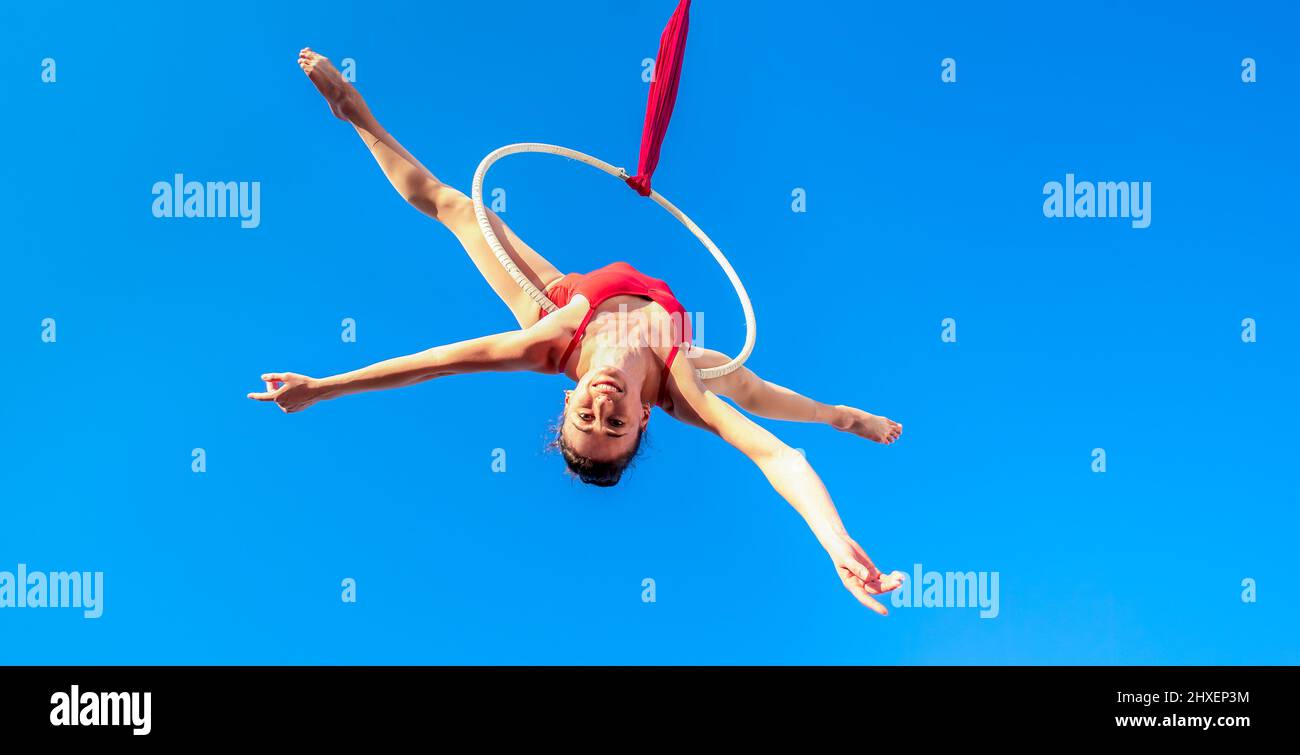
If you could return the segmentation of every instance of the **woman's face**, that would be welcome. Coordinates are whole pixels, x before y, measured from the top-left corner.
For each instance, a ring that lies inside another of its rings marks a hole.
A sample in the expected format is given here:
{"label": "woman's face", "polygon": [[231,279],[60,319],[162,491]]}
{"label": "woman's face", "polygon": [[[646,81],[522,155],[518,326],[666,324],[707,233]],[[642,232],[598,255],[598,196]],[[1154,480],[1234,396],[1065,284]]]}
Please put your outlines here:
{"label": "woman's face", "polygon": [[625,455],[635,447],[636,441],[649,419],[651,405],[641,402],[641,386],[639,382],[633,382],[625,372],[616,368],[607,367],[587,371],[572,391],[566,391],[566,406],[560,431],[568,445],[580,455],[599,461],[610,461]]}

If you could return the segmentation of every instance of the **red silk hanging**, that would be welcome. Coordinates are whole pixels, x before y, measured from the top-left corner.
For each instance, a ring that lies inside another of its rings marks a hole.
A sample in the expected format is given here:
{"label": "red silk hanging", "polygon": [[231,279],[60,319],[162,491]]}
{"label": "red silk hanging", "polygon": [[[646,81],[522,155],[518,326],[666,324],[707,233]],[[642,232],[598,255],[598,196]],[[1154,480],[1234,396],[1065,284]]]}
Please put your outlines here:
{"label": "red silk hanging", "polygon": [[670,121],[677,94],[689,23],[689,12],[690,0],[681,0],[661,35],[660,48],[654,66],[653,79],[651,83],[642,135],[637,174],[626,179],[627,183],[642,196],[648,196],[651,191],[651,178],[658,164],[661,146]]}

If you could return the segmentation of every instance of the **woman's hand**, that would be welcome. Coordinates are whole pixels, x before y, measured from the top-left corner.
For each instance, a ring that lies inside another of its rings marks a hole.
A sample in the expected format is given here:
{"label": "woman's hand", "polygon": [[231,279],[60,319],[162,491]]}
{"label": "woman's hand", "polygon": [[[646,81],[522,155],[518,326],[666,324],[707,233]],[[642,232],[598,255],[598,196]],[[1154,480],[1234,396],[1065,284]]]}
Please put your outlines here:
{"label": "woman's hand", "polygon": [[881,573],[858,543],[847,534],[832,536],[826,548],[845,587],[865,606],[881,615],[888,615],[887,608],[873,597],[893,590],[900,586],[905,576],[902,572],[895,571],[887,575]]}
{"label": "woman's hand", "polygon": [[261,376],[266,385],[266,392],[247,394],[248,398],[256,401],[275,402],[285,413],[294,413],[305,409],[325,397],[325,390],[315,378],[293,373],[269,373]]}

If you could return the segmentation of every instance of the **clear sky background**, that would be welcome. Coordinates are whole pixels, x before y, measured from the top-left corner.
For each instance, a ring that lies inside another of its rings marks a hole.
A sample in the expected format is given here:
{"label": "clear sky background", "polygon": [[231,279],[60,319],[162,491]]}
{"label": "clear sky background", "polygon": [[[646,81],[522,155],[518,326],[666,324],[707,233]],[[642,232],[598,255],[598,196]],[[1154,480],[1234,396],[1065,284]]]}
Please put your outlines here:
{"label": "clear sky background", "polygon": [[[764,423],[807,456],[829,487],[850,530],[883,569],[999,572],[999,617],[981,620],[976,609],[895,609],[883,619],[857,605],[804,525],[739,452],[656,411],[643,459],[612,491],[571,483],[545,448],[566,380],[537,375],[469,376],[324,404],[292,417],[243,398],[265,370],[325,375],[514,325],[449,233],[400,201],[349,127],[334,119],[294,62],[301,46],[356,60],[357,84],[387,128],[442,179],[466,190],[478,160],[513,141],[555,141],[634,168],[647,88],[640,75],[674,2],[499,3],[144,4],[22,3],[0,9],[0,83],[7,157],[0,165],[0,381],[0,570],[103,570],[104,617],[88,621],[76,610],[0,609],[0,663],[446,663],[1297,664],[1297,296],[1297,14],[1285,4],[1003,5],[818,2],[695,3],[678,105],[654,184],[709,231],[744,277],[759,318],[755,371],[825,401],[854,404],[904,422],[902,442],[886,449],[823,427]],[[507,189],[506,221],[564,270],[587,270],[620,258],[669,281],[689,309],[707,313],[706,346],[735,351],[744,325],[726,278],[679,224],[605,175],[555,158],[523,155],[500,163],[488,184]],[[1152,223],[1044,218],[1042,187],[1070,171],[1081,180],[1151,181]],[[261,182],[261,227],[220,219],[154,219],[150,187],[181,172],[190,180]],[[341,342],[342,318],[356,318],[358,342]],[[357,579],[358,603],[340,600],[342,579]],[[1241,60],[1256,58],[1258,82],[1242,83]],[[206,449],[207,473],[191,472],[191,449]],[[945,57],[957,60],[957,82],[939,81]],[[1242,343],[1244,317],[1256,318],[1258,342]],[[957,343],[939,339],[945,317],[957,320]],[[45,317],[57,319],[57,343],[40,340]],[[1107,472],[1093,473],[1091,450],[1107,449]],[[41,83],[44,57],[56,59],[57,82]],[[807,213],[790,210],[795,187],[807,191]],[[1256,580],[1257,603],[1242,602],[1242,580]],[[495,448],[507,451],[507,473],[492,473]],[[656,580],[657,602],[642,603],[644,578]]]}

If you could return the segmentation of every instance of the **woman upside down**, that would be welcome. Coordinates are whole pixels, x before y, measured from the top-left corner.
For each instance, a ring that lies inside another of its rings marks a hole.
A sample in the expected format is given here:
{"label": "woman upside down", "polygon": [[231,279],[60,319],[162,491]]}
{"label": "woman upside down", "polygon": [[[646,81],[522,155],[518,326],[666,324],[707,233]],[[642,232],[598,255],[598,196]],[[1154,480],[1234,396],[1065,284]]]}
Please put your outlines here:
{"label": "woman upside down", "polygon": [[862,604],[883,615],[888,611],[874,596],[898,588],[902,573],[883,574],[846,530],[824,485],[804,457],[719,397],[728,397],[747,413],[771,419],[826,424],[882,444],[893,444],[903,432],[900,424],[852,407],[824,404],[762,379],[747,368],[702,382],[695,370],[728,363],[729,356],[690,345],[689,316],[668,285],[619,261],[585,274],[562,274],[491,212],[488,216],[494,231],[518,268],[559,307],[551,314],[540,309],[499,263],[482,234],[469,197],[437,179],[379,124],[354,86],[345,81],[329,60],[307,48],[301,51],[297,62],[326,100],[334,114],[354,127],[394,188],[414,207],[443,224],[456,236],[485,280],[516,317],[519,329],[437,347],[323,379],[289,372],[264,373],[265,392],[247,394],[250,399],[276,403],[284,412],[298,412],[320,401],[360,392],[402,387],[445,376],[481,372],[563,373],[577,383],[566,395],[555,441],[571,473],[587,484],[614,486],[639,449],[654,405],[678,420],[716,434],[756,463],[776,491],[798,511],[833,561],[843,584]]}

